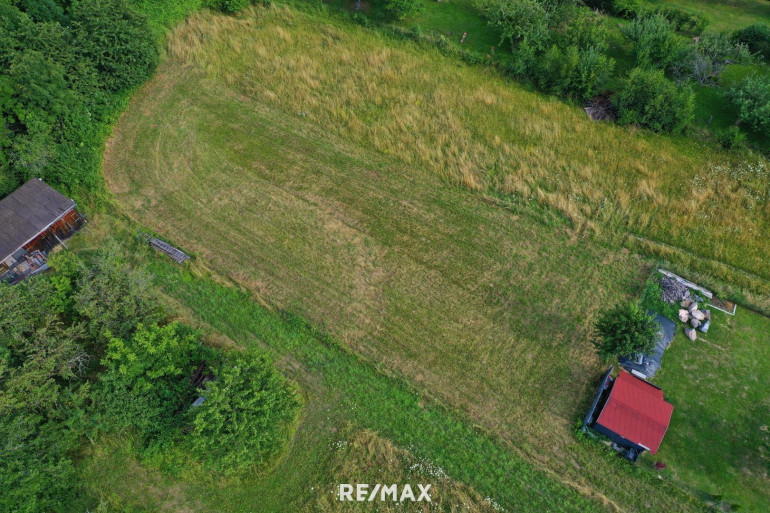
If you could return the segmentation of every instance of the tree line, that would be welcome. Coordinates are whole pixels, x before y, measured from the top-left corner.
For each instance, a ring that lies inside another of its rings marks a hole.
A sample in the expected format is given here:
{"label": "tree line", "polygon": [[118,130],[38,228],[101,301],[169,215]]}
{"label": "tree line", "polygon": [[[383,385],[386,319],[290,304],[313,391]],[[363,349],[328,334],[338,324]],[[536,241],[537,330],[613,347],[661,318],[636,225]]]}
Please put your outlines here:
{"label": "tree line", "polygon": [[103,139],[102,131],[130,90],[145,81],[155,69],[159,54],[158,43],[149,29],[146,18],[137,12],[124,0],[0,0],[0,197],[5,196],[31,177],[40,177],[66,191],[95,189],[100,180],[99,165]]}

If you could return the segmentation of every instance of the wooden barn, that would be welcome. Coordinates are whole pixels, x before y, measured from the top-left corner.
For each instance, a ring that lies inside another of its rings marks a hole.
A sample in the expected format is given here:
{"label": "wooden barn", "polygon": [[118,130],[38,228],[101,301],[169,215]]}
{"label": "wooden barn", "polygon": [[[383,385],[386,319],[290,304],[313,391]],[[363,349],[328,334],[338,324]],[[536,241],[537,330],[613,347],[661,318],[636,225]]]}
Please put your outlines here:
{"label": "wooden barn", "polygon": [[49,252],[83,226],[84,220],[77,211],[75,202],[47,185],[40,179],[32,179],[8,196],[0,201],[0,280],[15,283],[22,280],[47,268],[46,259]]}
{"label": "wooden barn", "polygon": [[607,437],[613,442],[613,446],[622,451],[627,458],[634,461],[646,450],[655,455],[669,426],[674,406],[664,400],[663,391],[658,387],[623,370],[613,379],[610,375],[611,367],[604,376],[584,423],[587,426]]}

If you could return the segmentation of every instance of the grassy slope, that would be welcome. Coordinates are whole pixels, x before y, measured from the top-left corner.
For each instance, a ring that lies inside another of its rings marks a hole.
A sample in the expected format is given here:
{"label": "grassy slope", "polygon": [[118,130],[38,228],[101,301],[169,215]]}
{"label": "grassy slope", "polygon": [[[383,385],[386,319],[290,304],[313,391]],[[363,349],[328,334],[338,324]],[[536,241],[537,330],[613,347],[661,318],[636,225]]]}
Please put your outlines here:
{"label": "grassy slope", "polygon": [[675,405],[671,426],[658,457],[668,465],[668,470],[675,478],[715,495],[722,495],[724,501],[735,503],[750,511],[765,511],[770,503],[768,495],[768,470],[770,463],[770,436],[768,412],[770,408],[770,345],[768,339],[770,320],[739,308],[735,318],[715,311],[710,332],[693,343],[680,334],[666,354],[661,371],[655,382],[665,390],[667,399]]}
{"label": "grassy slope", "polygon": [[[417,168],[343,141],[311,121],[318,113],[299,102],[288,112],[275,103],[276,94],[242,95],[237,75],[209,67],[219,78],[211,79],[169,61],[135,100],[119,127],[106,160],[109,184],[134,215],[149,226],[169,236],[262,296],[305,315],[363,354],[417,383],[422,390],[462,409],[496,433],[511,440],[529,458],[550,469],[571,485],[635,510],[648,504],[665,509],[688,508],[671,490],[646,480],[650,476],[608,462],[600,452],[576,442],[571,432],[597,366],[585,341],[592,311],[633,291],[641,273],[640,262],[626,253],[574,238],[559,220],[534,214],[531,207],[511,204],[511,212],[480,202],[478,196],[444,184]],[[315,32],[345,43],[359,31],[320,25],[317,19],[272,10],[253,23],[213,17],[207,30],[248,29],[246,40],[297,41],[296,46],[311,46]],[[384,64],[355,41],[363,60]],[[245,71],[251,83],[259,84],[260,74]],[[389,437],[406,436],[404,431],[391,427]],[[283,65],[291,70],[297,65],[284,55]],[[468,70],[442,62],[457,74]],[[552,103],[540,110],[546,116]],[[368,113],[378,119],[376,107]],[[242,49],[243,41],[230,43]]]}
{"label": "grassy slope", "polygon": [[[764,256],[770,235],[770,182],[767,161],[750,168],[744,156],[726,154],[712,147],[683,138],[675,139],[589,122],[582,111],[511,86],[489,71],[465,67],[432,51],[419,50],[409,45],[393,45],[381,35],[363,30],[314,29],[302,22],[289,30],[271,25],[255,30],[263,21],[220,19],[214,23],[197,18],[179,30],[170,45],[171,54],[180,62],[197,63],[241,94],[263,104],[312,121],[335,134],[472,188],[520,194],[557,208],[573,221],[578,231],[595,230],[613,233],[624,228],[768,278],[770,269]],[[764,293],[770,292],[770,285],[746,278]],[[198,31],[207,31],[212,39],[204,45]],[[312,58],[306,50],[311,47],[325,50]],[[738,281],[726,267],[721,274],[733,281]],[[745,173],[740,182],[733,179],[736,172]]]}

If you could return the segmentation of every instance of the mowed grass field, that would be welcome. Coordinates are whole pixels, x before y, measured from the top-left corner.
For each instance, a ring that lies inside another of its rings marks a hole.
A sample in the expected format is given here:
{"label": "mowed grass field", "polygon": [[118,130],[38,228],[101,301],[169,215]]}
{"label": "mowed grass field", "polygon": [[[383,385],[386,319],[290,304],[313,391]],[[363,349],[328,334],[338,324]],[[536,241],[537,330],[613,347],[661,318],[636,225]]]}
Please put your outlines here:
{"label": "mowed grass field", "polygon": [[[611,230],[624,223],[620,201],[640,182],[609,174],[587,180],[597,188],[611,188],[604,217],[593,219],[570,214],[571,205],[580,210],[587,184],[571,192],[561,180],[578,187],[589,153],[622,169],[621,150],[605,140],[624,141],[658,163],[692,164],[703,156],[679,151],[672,141],[585,122],[573,109],[505,84],[491,73],[460,66],[439,55],[318,17],[275,8],[254,10],[241,20],[207,14],[195,16],[170,37],[168,58],[150,83],[138,92],[110,140],[104,162],[107,184],[132,217],[191,252],[216,270],[250,289],[256,300],[300,314],[386,373],[405,378],[425,395],[458,409],[487,431],[512,444],[510,450],[566,486],[612,509],[686,511],[698,508],[687,497],[643,469],[635,469],[574,437],[573,430],[601,368],[587,339],[594,316],[601,308],[636,294],[648,269],[639,257],[602,238],[587,237],[584,232]],[[481,172],[473,160],[495,144],[510,154],[496,170]],[[486,139],[489,128],[472,113],[488,112],[490,123],[501,123],[506,113],[505,137]],[[580,135],[595,135],[603,153],[579,143]],[[732,192],[742,194],[758,184],[752,174]],[[555,158],[552,177],[546,175],[545,154]],[[537,206],[535,199],[557,208],[562,197],[561,211]],[[351,80],[345,94],[334,84]],[[376,92],[387,83],[402,90]],[[567,157],[568,147],[576,155],[574,164]],[[525,176],[536,176],[531,189]],[[728,224],[734,211],[724,211]]]}

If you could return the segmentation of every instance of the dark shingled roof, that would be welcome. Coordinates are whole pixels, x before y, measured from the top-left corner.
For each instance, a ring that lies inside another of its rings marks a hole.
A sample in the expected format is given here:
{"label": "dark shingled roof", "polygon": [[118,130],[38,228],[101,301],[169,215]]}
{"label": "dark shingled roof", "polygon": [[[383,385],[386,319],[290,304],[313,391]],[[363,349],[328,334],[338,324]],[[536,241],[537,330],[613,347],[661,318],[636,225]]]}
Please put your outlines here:
{"label": "dark shingled roof", "polygon": [[75,206],[75,202],[47,185],[41,179],[32,179],[5,198],[0,201],[0,261],[4,260],[18,249],[33,239]]}

